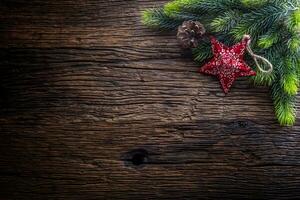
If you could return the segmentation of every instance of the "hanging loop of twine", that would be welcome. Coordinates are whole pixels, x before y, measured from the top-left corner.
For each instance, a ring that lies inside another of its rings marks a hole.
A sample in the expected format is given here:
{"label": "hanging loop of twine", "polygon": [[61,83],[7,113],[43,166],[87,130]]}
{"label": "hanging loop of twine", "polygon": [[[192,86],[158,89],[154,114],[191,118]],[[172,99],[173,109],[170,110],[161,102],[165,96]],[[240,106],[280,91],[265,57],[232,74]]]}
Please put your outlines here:
{"label": "hanging loop of twine", "polygon": [[[247,47],[246,47],[248,52],[252,57],[254,60],[256,65],[261,72],[266,73],[271,73],[273,70],[273,64],[267,59],[254,53],[251,48],[250,45],[251,41],[251,37],[248,35],[244,35],[243,39],[247,41]],[[259,64],[258,59],[259,59],[267,65],[268,65],[269,68],[267,69],[265,69]]]}

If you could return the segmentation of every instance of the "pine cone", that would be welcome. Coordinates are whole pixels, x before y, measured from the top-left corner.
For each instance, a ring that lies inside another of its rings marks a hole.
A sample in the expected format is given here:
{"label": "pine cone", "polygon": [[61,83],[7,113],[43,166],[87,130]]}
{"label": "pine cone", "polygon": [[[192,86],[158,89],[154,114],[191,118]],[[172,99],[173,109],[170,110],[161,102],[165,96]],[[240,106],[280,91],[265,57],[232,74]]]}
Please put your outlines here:
{"label": "pine cone", "polygon": [[178,27],[177,38],[181,46],[186,49],[189,48],[194,48],[198,46],[199,42],[199,41],[205,33],[206,32],[205,28],[200,22],[196,21],[188,20],[190,21],[184,21],[182,25]]}

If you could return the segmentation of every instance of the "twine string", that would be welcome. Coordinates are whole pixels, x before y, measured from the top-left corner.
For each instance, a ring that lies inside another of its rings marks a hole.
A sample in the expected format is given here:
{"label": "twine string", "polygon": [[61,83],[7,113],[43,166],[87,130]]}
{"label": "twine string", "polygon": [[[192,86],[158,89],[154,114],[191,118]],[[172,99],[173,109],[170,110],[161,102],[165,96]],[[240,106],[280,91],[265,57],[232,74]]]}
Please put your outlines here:
{"label": "twine string", "polygon": [[[250,46],[251,41],[251,37],[248,35],[244,35],[244,39],[248,40],[247,41],[247,46],[246,48],[248,52],[252,57],[254,60],[257,67],[261,72],[266,73],[271,73],[273,70],[273,64],[267,59],[254,53]],[[260,60],[267,65],[268,65],[269,68],[268,69],[264,69],[259,63],[258,60]]]}

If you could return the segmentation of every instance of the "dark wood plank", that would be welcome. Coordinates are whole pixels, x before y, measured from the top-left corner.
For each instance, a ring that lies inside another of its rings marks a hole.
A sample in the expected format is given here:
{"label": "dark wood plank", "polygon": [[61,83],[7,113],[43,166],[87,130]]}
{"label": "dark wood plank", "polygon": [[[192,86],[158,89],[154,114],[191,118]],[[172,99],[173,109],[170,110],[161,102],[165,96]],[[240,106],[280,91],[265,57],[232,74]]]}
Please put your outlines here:
{"label": "dark wood plank", "polygon": [[179,49],[173,33],[160,33],[148,29],[140,24],[140,11],[167,2],[146,0],[134,1],[111,0],[107,1],[83,0],[42,1],[2,0],[0,4],[0,87],[2,96],[0,100],[0,199],[221,199],[245,198],[250,199],[295,199],[300,197],[300,134],[299,119],[294,127],[279,127],[274,116],[272,103],[267,88],[253,86],[244,78],[237,80],[228,96],[224,96],[217,81],[211,77],[200,75],[190,57]]}

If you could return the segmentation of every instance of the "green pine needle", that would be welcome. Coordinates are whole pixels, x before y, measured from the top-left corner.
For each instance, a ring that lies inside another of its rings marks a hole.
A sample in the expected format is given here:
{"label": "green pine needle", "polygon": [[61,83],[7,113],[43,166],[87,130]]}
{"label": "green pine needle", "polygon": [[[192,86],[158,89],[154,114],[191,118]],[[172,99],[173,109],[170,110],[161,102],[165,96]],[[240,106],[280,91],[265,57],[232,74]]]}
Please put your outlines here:
{"label": "green pine needle", "polygon": [[290,126],[294,124],[296,119],[295,102],[296,96],[292,95],[289,95],[284,92],[282,88],[278,82],[276,82],[272,85],[271,89],[271,93],[274,101],[275,113],[278,120],[281,125],[283,125]]}
{"label": "green pine needle", "polygon": [[184,7],[188,7],[188,6],[193,4],[194,3],[201,1],[199,0],[176,0],[165,4],[164,6],[164,10],[165,14],[169,16],[173,16],[175,14],[179,13]]}
{"label": "green pine needle", "polygon": [[290,95],[296,95],[298,91],[298,88],[299,84],[297,74],[291,74],[287,76],[282,80],[283,83],[283,87],[285,92]]}
{"label": "green pine needle", "polygon": [[292,31],[296,32],[300,31],[300,8],[298,8],[298,9],[294,11],[288,19],[289,27]]}
{"label": "green pine needle", "polygon": [[197,48],[193,49],[194,60],[199,63],[201,63],[206,60],[212,57],[213,56],[212,54],[211,47],[209,42],[203,42],[203,45],[198,46]]}
{"label": "green pine needle", "polygon": [[212,30],[213,31],[217,33],[220,32],[227,32],[234,28],[240,19],[240,15],[242,14],[237,11],[229,11],[227,12],[226,12],[222,15],[213,19],[211,23],[210,22],[210,26]]}
{"label": "green pine needle", "polygon": [[274,73],[263,73],[259,71],[257,71],[257,75],[255,76],[251,76],[250,78],[253,82],[256,85],[271,86],[275,78]]}
{"label": "green pine needle", "polygon": [[297,35],[295,35],[291,37],[288,42],[288,46],[292,51],[297,52],[299,50],[300,46],[300,37]]}
{"label": "green pine needle", "polygon": [[155,8],[157,9],[149,9],[142,12],[142,23],[150,27],[154,28],[158,28],[168,30],[172,30],[174,29],[182,23],[182,20],[176,19],[174,19],[166,15],[163,9],[159,8]]}
{"label": "green pine needle", "polygon": [[266,0],[241,0],[241,2],[243,5],[244,6],[250,8],[254,8],[252,7],[256,8],[259,7],[263,5],[268,1]]}
{"label": "green pine needle", "polygon": [[290,126],[294,125],[296,118],[295,113],[295,109],[293,105],[291,105],[291,102],[287,102],[287,103],[279,101],[275,104],[275,111],[276,117],[277,117],[280,124],[280,125],[285,126]]}
{"label": "green pine needle", "polygon": [[258,41],[258,45],[260,48],[264,48],[265,49],[270,48],[273,44],[277,43],[279,39],[277,34],[272,34],[274,35],[265,35],[261,37]]}

